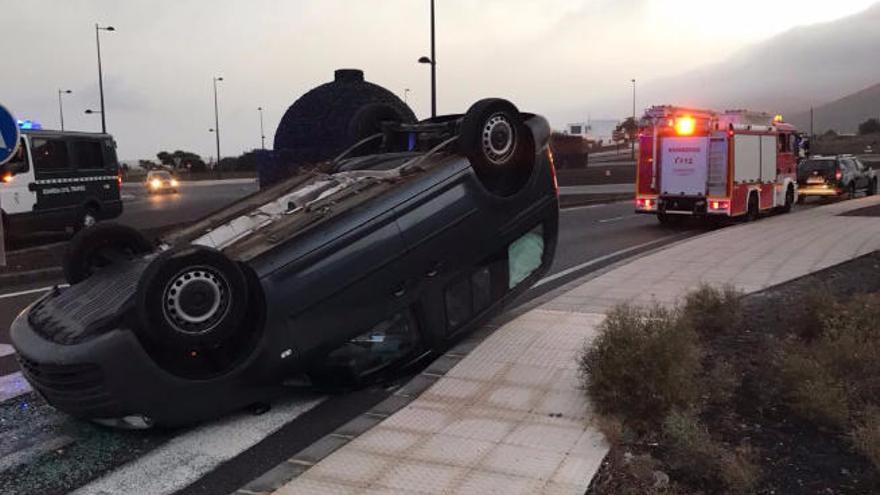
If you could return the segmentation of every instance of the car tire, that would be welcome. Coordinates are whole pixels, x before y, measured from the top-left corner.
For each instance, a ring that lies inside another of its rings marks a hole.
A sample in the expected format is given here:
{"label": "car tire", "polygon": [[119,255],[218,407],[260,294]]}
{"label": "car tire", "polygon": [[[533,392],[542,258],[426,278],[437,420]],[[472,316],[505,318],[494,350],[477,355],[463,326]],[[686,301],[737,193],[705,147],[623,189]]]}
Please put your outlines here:
{"label": "car tire", "polygon": [[488,191],[501,196],[511,196],[523,189],[531,176],[535,161],[534,148],[530,138],[531,134],[524,124],[517,108],[507,100],[494,98],[479,101],[470,107],[462,121],[459,132],[459,149],[469,160],[475,172]]}
{"label": "car tire", "polygon": [[850,200],[855,199],[857,193],[856,191],[856,187],[855,183],[851,183],[848,188],[847,197]]}
{"label": "car tire", "polygon": [[798,195],[797,200],[798,201],[796,201],[798,205],[801,205],[805,203],[806,197],[805,195]]}
{"label": "car tire", "polygon": [[787,213],[791,212],[793,204],[794,204],[795,200],[794,198],[795,194],[793,186],[789,185],[786,192],[785,201],[782,210],[783,213]]}
{"label": "car tire", "polygon": [[62,264],[63,272],[68,283],[74,285],[88,278],[98,270],[120,262],[133,259],[153,251],[154,247],[140,232],[130,227],[114,223],[104,222],[78,232],[70,242],[64,256]]}
{"label": "car tire", "polygon": [[876,194],[877,194],[878,184],[878,182],[876,178],[875,178],[870,181],[868,186],[866,190],[866,195],[868,196],[872,196]]}
{"label": "car tire", "polygon": [[93,205],[86,205],[82,210],[74,226],[74,232],[79,232],[93,227],[98,224],[98,208]]}
{"label": "car tire", "polygon": [[757,194],[752,193],[749,197],[746,216],[746,221],[751,222],[756,221],[759,217],[759,203]]}
{"label": "car tire", "polygon": [[217,250],[200,246],[188,246],[167,251],[156,258],[145,271],[138,285],[137,297],[138,333],[156,345],[169,346],[176,350],[193,351],[220,345],[231,337],[241,326],[248,307],[248,288],[245,275],[237,264]]}

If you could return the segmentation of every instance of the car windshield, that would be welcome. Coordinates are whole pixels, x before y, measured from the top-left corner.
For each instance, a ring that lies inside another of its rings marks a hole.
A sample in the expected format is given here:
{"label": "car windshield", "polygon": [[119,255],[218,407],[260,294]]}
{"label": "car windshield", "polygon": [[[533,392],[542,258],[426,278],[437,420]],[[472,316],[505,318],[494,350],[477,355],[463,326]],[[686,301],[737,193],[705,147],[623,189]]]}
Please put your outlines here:
{"label": "car windshield", "polygon": [[151,172],[150,174],[150,178],[153,179],[169,180],[172,178],[171,177],[170,173],[166,172]]}

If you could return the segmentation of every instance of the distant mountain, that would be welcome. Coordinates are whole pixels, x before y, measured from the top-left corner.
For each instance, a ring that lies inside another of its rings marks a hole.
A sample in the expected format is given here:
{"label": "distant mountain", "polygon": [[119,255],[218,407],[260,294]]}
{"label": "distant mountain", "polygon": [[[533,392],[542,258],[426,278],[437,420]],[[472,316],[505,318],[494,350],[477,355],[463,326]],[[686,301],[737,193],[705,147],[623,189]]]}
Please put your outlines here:
{"label": "distant mountain", "polygon": [[666,103],[719,109],[744,108],[789,114],[832,101],[877,83],[880,77],[880,3],[858,14],[831,22],[795,28],[745,49],[722,63],[712,65],[678,76],[646,85],[645,94],[654,103]]}
{"label": "distant mountain", "polygon": [[[821,106],[815,107],[813,117],[814,133],[819,134],[831,129],[839,133],[853,133],[857,132],[859,124],[870,118],[880,118],[880,82],[856,93]],[[809,110],[787,116],[787,120],[793,123],[802,130],[809,131],[810,127],[810,113]]]}

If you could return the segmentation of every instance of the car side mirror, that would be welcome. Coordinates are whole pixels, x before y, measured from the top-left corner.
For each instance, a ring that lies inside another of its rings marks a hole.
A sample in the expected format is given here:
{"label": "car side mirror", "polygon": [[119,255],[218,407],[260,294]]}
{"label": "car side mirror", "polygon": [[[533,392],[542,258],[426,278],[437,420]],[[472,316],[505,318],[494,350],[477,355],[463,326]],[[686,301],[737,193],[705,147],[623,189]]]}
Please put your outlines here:
{"label": "car side mirror", "polygon": [[11,174],[16,175],[20,173],[25,172],[27,169],[26,163],[22,162],[14,162],[12,163],[8,163],[2,167],[2,170]]}

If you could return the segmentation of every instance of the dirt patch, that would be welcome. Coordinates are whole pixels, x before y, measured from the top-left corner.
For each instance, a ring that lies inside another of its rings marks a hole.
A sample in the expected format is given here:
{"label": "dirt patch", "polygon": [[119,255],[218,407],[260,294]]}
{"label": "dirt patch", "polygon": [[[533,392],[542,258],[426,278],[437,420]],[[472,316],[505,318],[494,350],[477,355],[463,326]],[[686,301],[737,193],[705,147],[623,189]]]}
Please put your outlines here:
{"label": "dirt patch", "polygon": [[[880,292],[880,253],[874,253],[741,299],[743,320],[731,331],[703,335],[704,363],[723,362],[738,384],[728,398],[720,402],[705,399],[695,416],[668,416],[664,427],[653,432],[629,433],[619,426],[605,429],[612,431],[614,447],[603,463],[587,494],[623,494],[627,493],[688,494],[718,493],[717,485],[712,486],[702,474],[711,475],[723,470],[725,476],[757,478],[746,491],[759,494],[857,494],[880,493],[880,475],[870,459],[874,457],[873,438],[880,438],[880,426],[868,417],[864,425],[852,432],[805,419],[804,410],[794,411],[790,388],[786,387],[779,372],[780,352],[796,332],[802,337],[812,331],[809,320],[804,317],[803,305],[824,306],[836,300],[846,302],[861,295]],[[720,453],[714,457],[722,462],[705,466],[680,453],[711,452],[717,445],[726,448],[727,460]],[[828,398],[817,394],[813,398],[817,404]],[[748,471],[753,464],[758,472]]]}

